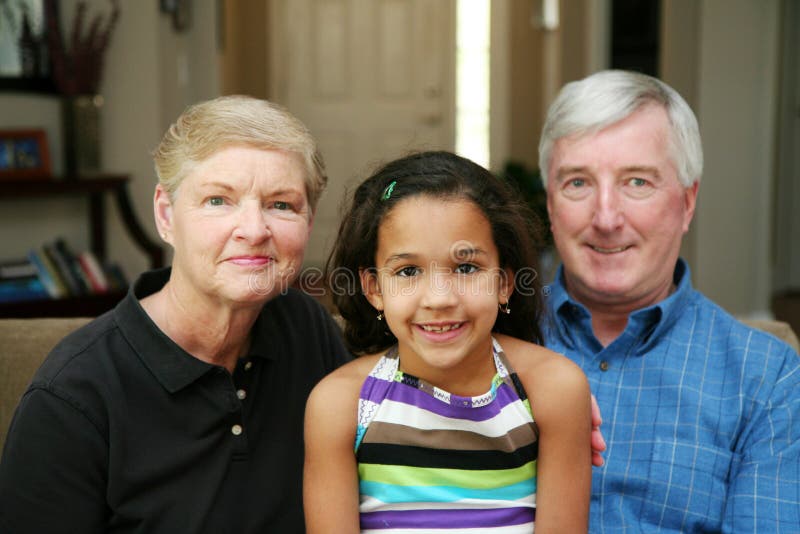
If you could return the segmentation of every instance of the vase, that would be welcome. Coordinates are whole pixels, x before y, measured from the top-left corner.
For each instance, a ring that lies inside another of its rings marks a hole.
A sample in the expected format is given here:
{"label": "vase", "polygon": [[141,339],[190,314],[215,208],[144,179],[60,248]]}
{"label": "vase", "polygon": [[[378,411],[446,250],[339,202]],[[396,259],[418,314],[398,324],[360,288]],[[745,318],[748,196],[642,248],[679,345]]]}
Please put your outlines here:
{"label": "vase", "polygon": [[62,111],[62,141],[64,148],[64,174],[67,179],[75,179],[101,173],[101,137],[100,128],[103,99],[102,95],[71,95],[63,97],[61,101]]}

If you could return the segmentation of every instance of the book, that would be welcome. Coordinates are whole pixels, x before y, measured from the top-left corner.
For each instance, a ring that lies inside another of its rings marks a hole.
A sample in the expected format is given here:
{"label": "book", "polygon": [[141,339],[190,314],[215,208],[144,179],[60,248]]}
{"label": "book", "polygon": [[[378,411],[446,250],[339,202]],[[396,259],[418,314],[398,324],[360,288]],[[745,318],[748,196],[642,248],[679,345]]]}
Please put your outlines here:
{"label": "book", "polygon": [[46,299],[49,298],[49,294],[39,278],[38,275],[34,275],[0,280],[0,303],[25,301]]}
{"label": "book", "polygon": [[3,279],[37,276],[37,271],[35,267],[28,258],[21,258],[23,259],[12,260],[0,264],[0,280]]}
{"label": "book", "polygon": [[76,295],[87,295],[93,293],[91,283],[81,266],[77,256],[72,250],[63,238],[57,238],[53,244],[57,253],[63,258],[71,276],[75,282],[78,288]]}
{"label": "book", "polygon": [[68,296],[68,291],[65,284],[58,273],[55,267],[46,255],[43,250],[31,249],[28,254],[28,258],[36,269],[38,278],[42,283],[51,298],[62,298]]}
{"label": "book", "polygon": [[54,243],[47,243],[42,246],[45,256],[50,260],[55,267],[58,274],[63,281],[67,288],[67,296],[79,296],[83,294],[82,286],[79,281],[75,277],[70,266],[68,258],[64,257],[56,248]]}
{"label": "book", "polygon": [[110,288],[108,279],[99,261],[93,252],[89,251],[83,251],[78,256],[79,263],[91,285],[93,292],[100,294],[108,292]]}
{"label": "book", "polygon": [[125,275],[120,266],[115,263],[106,265],[105,273],[108,280],[110,289],[114,291],[124,291],[127,289],[128,283]]}

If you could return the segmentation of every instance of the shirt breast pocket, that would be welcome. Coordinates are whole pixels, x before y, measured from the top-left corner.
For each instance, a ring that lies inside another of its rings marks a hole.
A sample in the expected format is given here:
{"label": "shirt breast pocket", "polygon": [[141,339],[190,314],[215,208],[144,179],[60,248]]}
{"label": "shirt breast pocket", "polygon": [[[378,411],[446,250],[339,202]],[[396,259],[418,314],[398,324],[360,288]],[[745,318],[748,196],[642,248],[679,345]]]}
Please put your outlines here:
{"label": "shirt breast pocket", "polygon": [[654,445],[647,496],[650,506],[644,506],[646,522],[666,528],[686,532],[720,531],[725,506],[730,473],[735,463],[740,461],[739,454],[711,445],[684,440],[659,440]]}

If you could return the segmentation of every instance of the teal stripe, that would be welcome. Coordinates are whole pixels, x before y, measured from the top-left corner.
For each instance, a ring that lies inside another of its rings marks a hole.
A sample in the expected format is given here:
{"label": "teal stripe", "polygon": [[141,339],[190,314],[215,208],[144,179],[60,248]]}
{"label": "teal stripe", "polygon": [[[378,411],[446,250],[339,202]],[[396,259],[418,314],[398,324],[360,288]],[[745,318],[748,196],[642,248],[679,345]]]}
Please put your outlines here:
{"label": "teal stripe", "polygon": [[358,452],[360,446],[365,434],[368,427],[358,424],[357,427],[356,435],[355,439],[354,452]]}
{"label": "teal stripe", "polygon": [[519,500],[527,497],[536,492],[536,479],[532,478],[521,482],[500,488],[486,489],[473,489],[450,486],[403,486],[366,481],[359,481],[360,492],[362,496],[369,496],[386,503],[427,502],[452,502],[464,499]]}

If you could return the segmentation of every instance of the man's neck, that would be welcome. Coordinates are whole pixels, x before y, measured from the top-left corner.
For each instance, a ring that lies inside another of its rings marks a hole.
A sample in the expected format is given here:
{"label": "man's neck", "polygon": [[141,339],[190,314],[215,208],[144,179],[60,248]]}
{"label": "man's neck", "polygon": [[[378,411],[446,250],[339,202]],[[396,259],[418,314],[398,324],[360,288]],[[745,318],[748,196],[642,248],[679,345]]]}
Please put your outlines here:
{"label": "man's neck", "polygon": [[589,298],[585,295],[580,296],[570,293],[572,297],[587,308],[591,316],[593,334],[603,347],[607,347],[622,334],[628,324],[629,316],[636,311],[658,303],[670,296],[676,289],[674,282],[665,290],[654,296],[643,300],[614,302],[607,299]]}
{"label": "man's neck", "polygon": [[602,311],[590,310],[593,334],[603,347],[607,347],[616,339],[621,335],[627,325],[629,313],[625,312],[621,313],[609,313]]}

